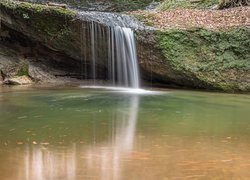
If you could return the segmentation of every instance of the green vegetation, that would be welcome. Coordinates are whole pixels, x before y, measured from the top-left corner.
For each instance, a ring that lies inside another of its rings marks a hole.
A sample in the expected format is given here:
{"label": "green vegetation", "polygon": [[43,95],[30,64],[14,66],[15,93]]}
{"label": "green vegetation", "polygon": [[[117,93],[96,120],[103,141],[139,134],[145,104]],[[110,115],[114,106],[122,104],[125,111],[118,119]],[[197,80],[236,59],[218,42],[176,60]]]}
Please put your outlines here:
{"label": "green vegetation", "polygon": [[[64,3],[65,3],[70,6],[75,7],[84,7],[96,8],[102,11],[123,12],[126,11],[131,11],[141,9],[143,9],[153,1],[151,0],[97,0],[93,1],[83,0],[52,0],[53,2]],[[27,1],[34,2],[34,0],[24,0],[22,1]],[[39,2],[39,0],[35,0],[35,2]],[[155,0],[157,1],[159,0]]]}
{"label": "green vegetation", "polygon": [[154,21],[156,18],[155,14],[145,11],[143,13],[131,14],[130,15],[134,17],[141,22],[142,22],[146,25],[149,26],[154,26]]}
{"label": "green vegetation", "polygon": [[67,9],[59,7],[53,6],[47,6],[38,4],[34,4],[26,2],[20,2],[5,0],[1,0],[0,4],[0,8],[2,8],[8,10],[12,10],[17,14],[26,14],[27,16],[27,13],[39,13],[45,15],[45,14],[58,15],[63,15],[66,17],[72,17],[76,14],[74,11]]}
{"label": "green vegetation", "polygon": [[46,36],[50,39],[49,40],[57,39],[62,40],[64,39],[67,40],[69,35],[70,35],[71,31],[66,25],[61,23],[57,18],[53,16],[50,18],[45,18],[37,16],[36,19],[36,21],[34,23],[34,27],[35,27],[40,31],[42,31],[48,35]]}
{"label": "green vegetation", "polygon": [[117,7],[119,12],[120,11],[131,11],[141,9],[143,9],[153,1],[151,0],[111,0]]}
{"label": "green vegetation", "polygon": [[28,63],[23,61],[24,62],[20,62],[18,65],[18,70],[16,75],[19,76],[25,76],[23,75],[28,76],[29,76],[29,67]]}
{"label": "green vegetation", "polygon": [[175,9],[180,8],[194,8],[205,9],[210,8],[218,4],[219,4],[219,0],[167,0],[162,3],[161,4],[158,9],[161,10]]}
{"label": "green vegetation", "polygon": [[34,28],[43,33],[45,33],[49,40],[57,39],[66,40],[70,34],[70,30],[67,26],[67,24],[76,15],[76,12],[72,11],[73,10],[65,9],[60,7],[48,6],[37,4],[33,4],[25,2],[16,2],[4,0],[0,2],[0,8],[6,11],[11,11],[12,13],[11,14],[15,15],[17,19],[19,18],[23,18],[26,22],[29,27]]}
{"label": "green vegetation", "polygon": [[195,8],[200,9],[210,9],[216,6],[220,9],[228,8],[232,7],[245,6],[249,5],[249,4],[248,0],[166,0],[162,2],[158,9],[160,10],[179,9],[184,9],[182,8],[189,9]]}
{"label": "green vegetation", "polygon": [[222,31],[218,32],[204,29],[182,30],[170,30],[159,33],[159,39],[161,48],[164,55],[169,62],[173,69],[184,74],[188,77],[197,77],[206,84],[210,84],[218,89],[229,90],[239,89],[244,90],[250,87],[248,82],[247,84],[247,78],[249,78],[250,70],[250,54],[249,50],[250,44],[250,30],[246,28],[238,28],[240,29],[235,29],[225,32]]}

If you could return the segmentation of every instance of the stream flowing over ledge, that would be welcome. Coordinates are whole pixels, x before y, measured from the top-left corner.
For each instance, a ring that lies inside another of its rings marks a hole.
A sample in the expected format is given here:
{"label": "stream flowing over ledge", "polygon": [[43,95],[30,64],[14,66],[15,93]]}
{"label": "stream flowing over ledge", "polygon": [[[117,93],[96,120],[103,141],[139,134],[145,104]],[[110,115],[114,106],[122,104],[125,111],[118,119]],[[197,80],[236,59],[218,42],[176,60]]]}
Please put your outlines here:
{"label": "stream flowing over ledge", "polygon": [[[91,51],[90,47],[82,47],[82,41],[90,41],[87,36],[81,37],[83,29],[87,27],[90,22],[96,22],[105,28],[115,24],[132,28],[135,32],[136,36],[138,60],[141,76],[145,83],[150,84],[159,84],[165,86],[176,86],[192,88],[211,89],[226,91],[239,91],[250,92],[250,32],[249,27],[236,27],[225,30],[211,30],[200,28],[178,29],[169,29],[163,30],[146,26],[131,16],[113,13],[91,12],[84,12],[56,7],[35,4],[14,2],[10,1],[0,1],[1,33],[0,56],[0,66],[1,74],[0,83],[5,78],[9,78],[17,76],[28,76],[34,82],[44,83],[48,82],[69,81],[73,80],[68,78],[81,79],[84,75],[83,68],[89,68],[91,61]],[[106,68],[102,61],[98,61],[96,67],[99,75],[99,79],[106,80],[105,72]],[[101,48],[99,54],[106,56]],[[85,57],[86,63],[82,64],[82,57]]]}

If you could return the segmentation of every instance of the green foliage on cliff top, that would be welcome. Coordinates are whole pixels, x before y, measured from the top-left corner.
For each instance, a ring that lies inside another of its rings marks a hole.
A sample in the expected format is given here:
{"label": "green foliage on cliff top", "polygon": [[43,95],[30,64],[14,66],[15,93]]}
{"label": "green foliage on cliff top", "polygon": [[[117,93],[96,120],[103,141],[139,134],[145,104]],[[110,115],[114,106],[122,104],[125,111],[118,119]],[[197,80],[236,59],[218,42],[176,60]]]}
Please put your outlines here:
{"label": "green foliage on cliff top", "polygon": [[189,77],[198,77],[199,80],[212,87],[225,90],[250,90],[250,85],[249,81],[250,73],[250,53],[249,49],[250,45],[250,30],[246,28],[240,28],[231,30],[218,32],[204,29],[182,30],[169,30],[159,33],[160,46],[166,59],[175,70],[185,74]]}

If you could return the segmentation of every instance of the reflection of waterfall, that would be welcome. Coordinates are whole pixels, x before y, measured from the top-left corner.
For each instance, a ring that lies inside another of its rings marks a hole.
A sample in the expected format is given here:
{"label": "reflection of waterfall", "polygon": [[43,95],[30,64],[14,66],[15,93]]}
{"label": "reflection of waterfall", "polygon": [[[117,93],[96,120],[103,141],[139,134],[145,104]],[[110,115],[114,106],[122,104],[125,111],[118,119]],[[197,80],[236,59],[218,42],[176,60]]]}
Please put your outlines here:
{"label": "reflection of waterfall", "polygon": [[75,144],[69,147],[61,147],[59,148],[52,145],[27,145],[25,149],[22,152],[20,157],[22,158],[21,163],[18,165],[19,169],[17,173],[18,177],[17,179],[37,180],[50,179],[66,179],[70,180],[79,179],[86,179],[90,178],[95,179],[113,180],[122,179],[122,170],[125,165],[124,161],[129,156],[133,149],[139,103],[139,96],[133,95],[128,99],[126,98],[117,104],[117,108],[109,114],[110,116],[110,125],[109,134],[110,134],[109,138],[106,142],[94,144],[90,146]]}
{"label": "reflection of waterfall", "polygon": [[[117,122],[117,126],[115,127],[113,136],[108,144],[104,144],[101,148],[90,148],[87,152],[87,157],[88,163],[87,170],[91,175],[93,172],[93,170],[96,171],[95,168],[99,168],[97,172],[100,172],[100,179],[112,179],[116,180],[121,178],[122,160],[125,156],[129,155],[133,148],[135,132],[136,128],[137,117],[139,105],[139,97],[135,95],[131,97],[131,98],[127,104],[122,104],[122,106],[118,106],[117,113],[112,117],[115,117],[114,122]],[[128,109],[128,111],[124,111],[124,109]],[[119,107],[122,108],[123,109],[119,109]]]}
{"label": "reflection of waterfall", "polygon": [[20,170],[18,179],[34,180],[55,179],[67,179],[71,180],[75,179],[76,171],[76,148],[75,144],[70,150],[56,151],[52,151],[48,149],[41,145],[31,147],[27,146],[24,152],[24,164]]}

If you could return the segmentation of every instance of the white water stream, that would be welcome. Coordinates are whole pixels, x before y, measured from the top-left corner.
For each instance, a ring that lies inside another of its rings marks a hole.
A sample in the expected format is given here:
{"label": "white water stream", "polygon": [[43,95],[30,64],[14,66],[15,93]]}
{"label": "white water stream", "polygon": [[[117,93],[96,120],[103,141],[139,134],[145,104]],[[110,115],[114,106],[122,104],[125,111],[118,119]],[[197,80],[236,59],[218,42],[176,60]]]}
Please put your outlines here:
{"label": "white water stream", "polygon": [[[88,75],[93,81],[92,85],[97,86],[97,80],[105,76],[106,80],[114,87],[125,87],[130,88],[139,89],[140,86],[138,64],[137,60],[136,47],[133,30],[129,28],[117,26],[106,27],[93,21],[89,23],[84,32],[90,42],[81,42],[86,44],[82,46],[89,46],[91,57],[87,57],[92,61],[89,64],[90,66],[85,74],[88,73]],[[105,67],[105,72],[101,71],[100,68],[98,69],[99,66]]]}

